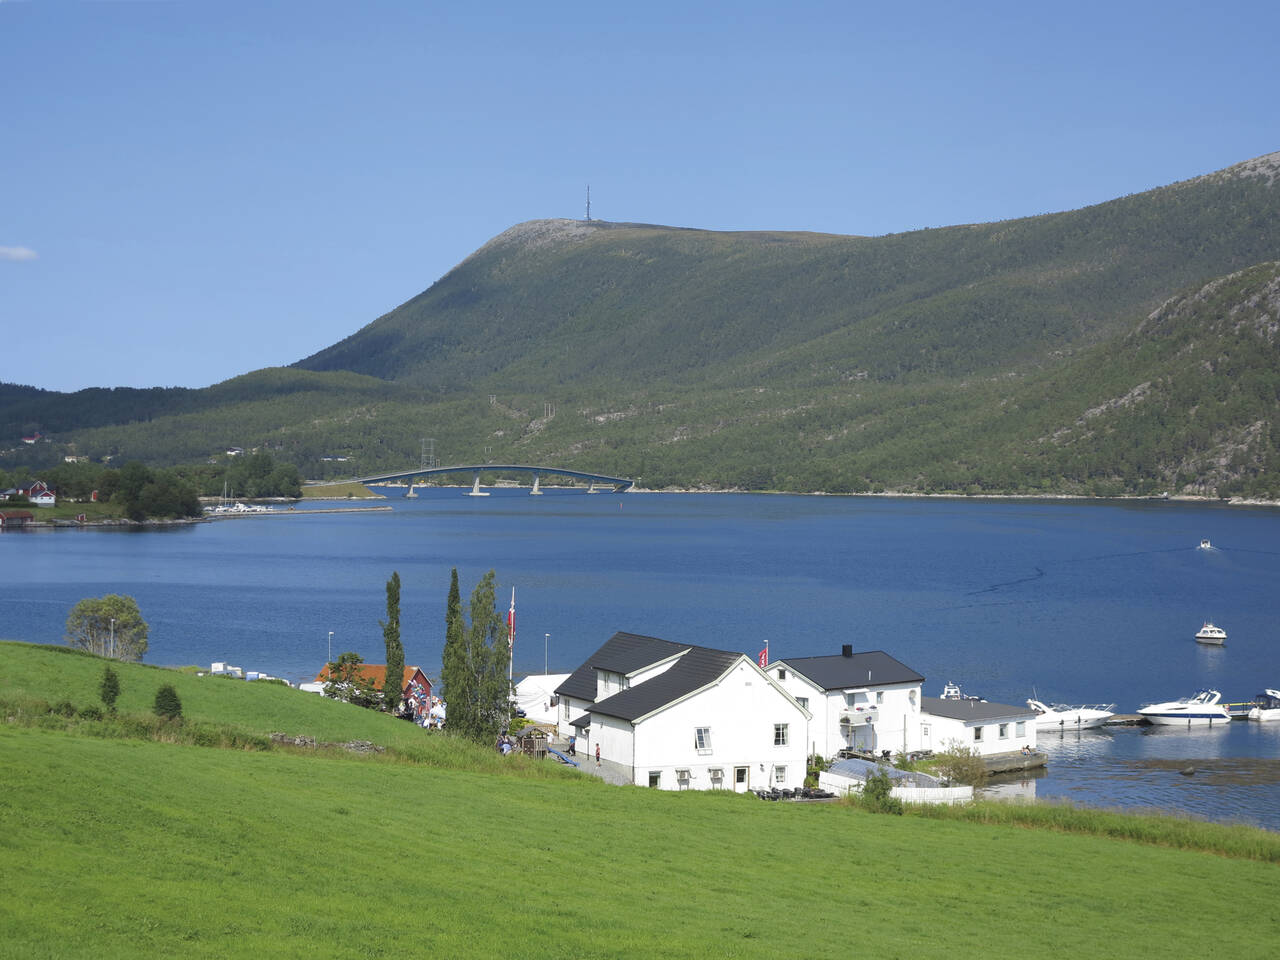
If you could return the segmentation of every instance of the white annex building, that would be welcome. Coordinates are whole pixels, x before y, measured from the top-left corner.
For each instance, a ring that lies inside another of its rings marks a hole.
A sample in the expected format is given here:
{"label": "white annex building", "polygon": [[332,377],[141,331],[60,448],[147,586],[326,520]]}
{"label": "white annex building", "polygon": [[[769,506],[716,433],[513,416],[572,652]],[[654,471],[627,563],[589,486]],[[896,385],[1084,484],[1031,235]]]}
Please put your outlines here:
{"label": "white annex building", "polygon": [[802,787],[806,773],[810,713],[746,655],[621,632],[615,634],[555,690],[559,699],[557,721],[560,736],[575,735],[578,761],[590,767],[598,747],[601,760],[624,772],[626,782],[663,789],[730,789],[740,792],[758,789]]}
{"label": "white annex building", "polygon": [[779,660],[769,665],[766,672],[812,714],[810,752],[831,759],[843,750],[887,756],[915,751],[942,751],[954,746],[967,747],[984,756],[1036,748],[1035,715],[1030,708],[970,699],[945,699],[922,696],[923,676],[882,651],[855,652],[846,644],[839,655]]}
{"label": "white annex building", "polygon": [[921,745],[923,749],[944,750],[953,742],[973,750],[983,756],[1020,751],[1026,748],[1035,752],[1037,745],[1035,712],[1025,705],[1017,706],[972,699],[945,699],[926,697],[922,701],[930,721],[927,741]]}

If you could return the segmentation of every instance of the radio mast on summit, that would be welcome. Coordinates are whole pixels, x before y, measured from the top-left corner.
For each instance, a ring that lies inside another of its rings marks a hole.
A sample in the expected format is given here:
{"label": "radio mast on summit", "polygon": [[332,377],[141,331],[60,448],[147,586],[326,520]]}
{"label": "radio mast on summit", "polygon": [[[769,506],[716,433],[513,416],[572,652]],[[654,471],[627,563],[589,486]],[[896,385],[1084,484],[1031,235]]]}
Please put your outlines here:
{"label": "radio mast on summit", "polygon": [[590,203],[590,187],[588,183],[586,190],[586,221],[591,221]]}

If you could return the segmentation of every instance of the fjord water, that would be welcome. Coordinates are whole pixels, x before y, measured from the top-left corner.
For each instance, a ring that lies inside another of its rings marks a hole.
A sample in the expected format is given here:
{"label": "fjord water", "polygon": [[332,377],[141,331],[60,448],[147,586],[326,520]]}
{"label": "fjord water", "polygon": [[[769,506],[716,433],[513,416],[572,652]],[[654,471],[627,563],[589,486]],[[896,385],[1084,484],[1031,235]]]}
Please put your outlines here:
{"label": "fjord water", "polygon": [[[500,609],[517,592],[516,673],[571,670],[617,629],[757,654],[768,643],[771,658],[836,653],[842,644],[886,651],[925,676],[925,694],[937,696],[947,680],[991,700],[1020,704],[1033,693],[1044,701],[1115,702],[1120,713],[1213,686],[1229,701],[1247,700],[1264,687],[1280,688],[1276,617],[1280,604],[1280,510],[1157,502],[1004,501],[687,494],[616,495],[499,489],[487,498],[468,498],[456,489],[435,489],[410,500],[389,489],[390,512],[253,516],[158,531],[61,530],[0,535],[0,638],[58,644],[68,611],[80,598],[114,592],[134,595],[152,629],[147,662],[165,664],[225,662],[298,680],[313,678],[332,648],[383,662],[380,618],[385,617],[385,582],[394,569],[402,577],[402,630],[407,660],[438,676],[450,567],[458,567],[464,596],[487,569],[498,571]],[[1129,728],[1041,738],[1051,760],[1044,774],[1001,789],[1106,806],[1150,807],[1280,828],[1280,724],[1233,723],[1224,729]],[[1191,638],[1206,618],[1228,630],[1224,648],[1202,647]]]}

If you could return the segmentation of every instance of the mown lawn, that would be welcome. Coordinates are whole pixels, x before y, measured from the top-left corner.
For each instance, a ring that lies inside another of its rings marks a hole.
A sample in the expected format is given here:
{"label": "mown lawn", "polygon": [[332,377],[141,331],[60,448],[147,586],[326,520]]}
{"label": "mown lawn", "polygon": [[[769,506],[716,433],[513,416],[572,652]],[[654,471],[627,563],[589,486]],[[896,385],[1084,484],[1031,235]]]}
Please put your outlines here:
{"label": "mown lawn", "polygon": [[[1016,820],[989,822],[875,815],[843,805],[766,804],[748,796],[613,788],[553,764],[506,757],[372,713],[286,689],[121,663],[121,721],[95,721],[38,713],[37,701],[94,704],[103,660],[56,648],[0,643],[0,957],[45,958],[370,956],[547,957],[1011,956],[1029,951],[1128,958],[1250,951],[1280,932],[1280,864],[1066,832],[1061,821],[1033,830]],[[165,681],[177,687],[189,726],[214,725],[261,734],[275,729],[334,742],[366,738],[391,748],[382,756],[274,749],[232,750],[124,738]],[[1243,856],[1268,855],[1275,837],[1258,830]]]}
{"label": "mown lawn", "polygon": [[1051,955],[1170,956],[1252,950],[1279,932],[1280,868],[1269,864],[1050,832],[867,814],[843,806],[766,804],[744,796],[664,793],[583,783],[532,780],[341,756],[258,753],[94,739],[5,724],[0,729],[0,955],[19,957],[372,957],[428,953],[451,957],[565,957],[1006,956],[1051,946]]}

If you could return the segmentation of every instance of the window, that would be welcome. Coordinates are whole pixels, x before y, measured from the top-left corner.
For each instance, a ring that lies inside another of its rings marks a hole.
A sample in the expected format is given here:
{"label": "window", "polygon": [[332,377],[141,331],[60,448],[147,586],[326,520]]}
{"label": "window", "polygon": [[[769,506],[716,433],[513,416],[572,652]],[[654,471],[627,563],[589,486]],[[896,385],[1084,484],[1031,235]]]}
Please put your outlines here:
{"label": "window", "polygon": [[1016,736],[1020,738],[1024,736],[1026,725],[1024,721],[1016,722],[1015,730]]}
{"label": "window", "polygon": [[786,680],[786,669],[779,668],[777,676],[779,681]]}
{"label": "window", "polygon": [[788,724],[783,723],[774,725],[774,746],[785,746],[788,742]]}
{"label": "window", "polygon": [[570,703],[568,699],[562,700],[562,718],[567,722],[570,718]]}
{"label": "window", "polygon": [[809,699],[806,697],[797,697],[796,699],[798,704],[803,708],[807,710],[809,706]]}
{"label": "window", "polygon": [[912,689],[909,693],[909,701],[912,709],[915,709],[917,702],[917,698],[918,692],[916,689]]}
{"label": "window", "polygon": [[983,738],[983,727],[979,726],[974,728],[974,736],[973,738],[975,742],[980,742]]}
{"label": "window", "polygon": [[661,771],[650,771],[648,775],[648,784],[650,788],[656,788],[660,787]]}
{"label": "window", "polygon": [[1009,725],[1006,723],[1002,723],[998,725],[998,733],[999,739],[1008,739],[1008,729]]}
{"label": "window", "polygon": [[883,704],[884,698],[884,691],[876,691],[876,704],[879,705]]}
{"label": "window", "polygon": [[695,730],[695,748],[698,754],[708,754],[712,753],[710,727],[697,727]]}
{"label": "window", "polygon": [[844,695],[845,706],[851,708],[855,705],[856,694],[846,692]]}
{"label": "window", "polygon": [[774,766],[774,782],[777,784],[784,784],[786,781],[786,766]]}

